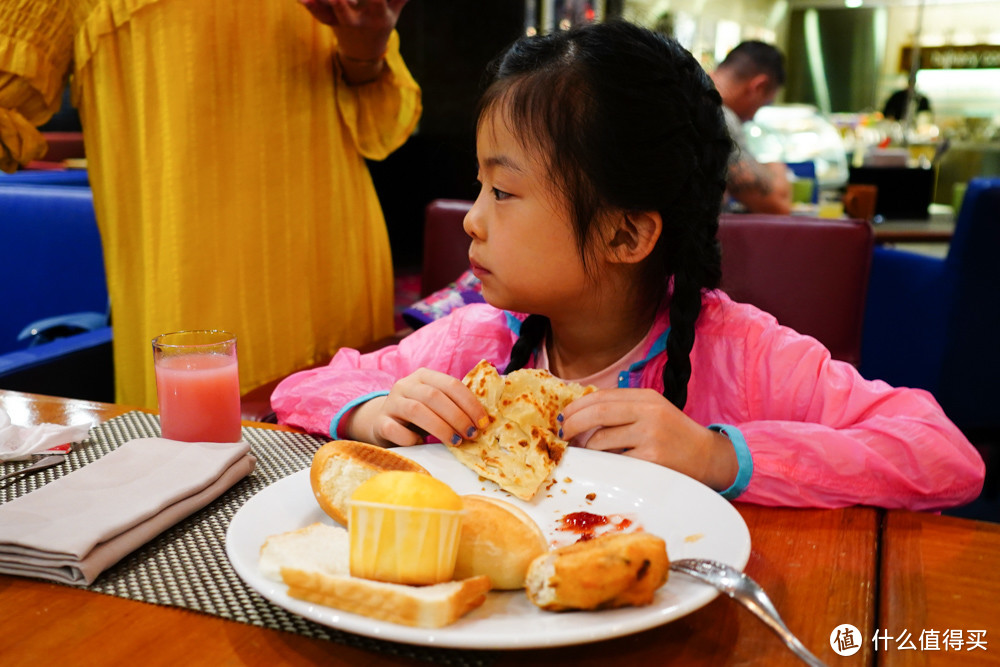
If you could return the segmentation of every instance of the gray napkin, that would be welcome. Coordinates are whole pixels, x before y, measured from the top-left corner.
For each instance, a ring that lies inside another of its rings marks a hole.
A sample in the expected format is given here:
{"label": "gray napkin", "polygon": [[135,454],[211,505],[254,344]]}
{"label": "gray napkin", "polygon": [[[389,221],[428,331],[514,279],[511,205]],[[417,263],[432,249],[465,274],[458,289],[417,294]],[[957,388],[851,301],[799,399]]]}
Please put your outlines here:
{"label": "gray napkin", "polygon": [[254,469],[256,461],[247,443],[186,443],[157,438],[145,438],[130,441],[100,459],[21,497],[0,506],[0,573],[42,578],[62,583],[85,585],[92,583],[101,572],[185,517],[209,504]]}

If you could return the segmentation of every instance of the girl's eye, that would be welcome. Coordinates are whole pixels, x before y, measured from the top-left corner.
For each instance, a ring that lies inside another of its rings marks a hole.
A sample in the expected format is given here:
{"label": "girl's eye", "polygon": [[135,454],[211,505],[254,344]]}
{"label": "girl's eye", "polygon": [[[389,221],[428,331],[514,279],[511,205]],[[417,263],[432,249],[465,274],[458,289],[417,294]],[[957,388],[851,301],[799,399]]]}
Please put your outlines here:
{"label": "girl's eye", "polygon": [[508,193],[494,187],[493,189],[494,196],[497,201],[502,201],[512,196]]}

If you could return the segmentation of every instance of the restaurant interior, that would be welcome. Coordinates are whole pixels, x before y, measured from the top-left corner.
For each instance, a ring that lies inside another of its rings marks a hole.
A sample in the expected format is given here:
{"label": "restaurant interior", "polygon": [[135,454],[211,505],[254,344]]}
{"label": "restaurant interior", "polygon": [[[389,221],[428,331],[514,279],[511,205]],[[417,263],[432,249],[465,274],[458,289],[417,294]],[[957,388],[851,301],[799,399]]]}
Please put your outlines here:
{"label": "restaurant interior", "polygon": [[[858,506],[833,510],[788,510],[736,504],[754,542],[743,562],[805,644],[831,664],[842,658],[829,632],[847,622],[882,640],[863,643],[858,664],[910,664],[897,633],[962,629],[969,652],[974,632],[1000,632],[994,595],[1000,594],[1000,376],[997,250],[1000,246],[1000,4],[987,0],[537,0],[474,4],[449,0],[412,0],[399,17],[400,52],[422,91],[423,110],[416,132],[386,159],[366,162],[386,220],[395,276],[395,342],[412,331],[407,309],[454,283],[468,266],[468,242],[460,222],[480,189],[475,177],[475,113],[486,64],[515,38],[613,18],[626,19],[672,35],[711,72],[736,44],[751,39],[775,44],[785,54],[787,79],[774,101],[743,126],[758,161],[787,163],[792,182],[805,181],[787,216],[727,212],[722,215],[723,289],[826,344],[834,358],[854,364],[866,378],[928,390],[978,450],[986,465],[985,485],[976,501],[936,514]],[[220,569],[192,552],[204,533],[180,535],[184,522],[118,564],[89,589],[103,594],[95,604],[72,588],[0,574],[0,622],[21,630],[13,664],[36,664],[30,641],[48,640],[84,661],[103,641],[112,662],[125,659],[161,632],[190,633],[204,646],[204,664],[423,664],[596,664],[621,659],[654,665],[667,649],[680,664],[797,664],[770,631],[729,600],[718,599],[672,623],[639,621],[634,638],[600,634],[555,648],[526,642],[524,651],[496,651],[491,642],[379,633],[299,611],[272,598],[233,603],[242,585],[234,573],[225,588],[192,600],[170,581],[154,596],[133,580],[172,562],[162,540],[178,540],[186,568]],[[7,240],[0,277],[7,306],[0,320],[0,405],[15,425],[92,423],[90,439],[109,451],[132,436],[159,435],[155,412],[115,404],[112,319],[81,127],[67,88],[61,109],[42,128],[49,152],[0,179],[0,236]],[[269,398],[279,380],[243,392],[240,417],[252,447],[285,449],[273,462],[258,453],[255,493],[310,464],[297,430],[276,425]],[[12,610],[45,599],[58,601],[48,623],[73,623],[54,639]],[[90,604],[103,615],[139,614],[135,642],[126,642],[88,618]],[[921,645],[922,664],[1000,664],[1000,646],[953,658]],[[62,475],[52,469],[0,485],[0,507]],[[902,89],[912,103],[901,119],[885,117],[886,100]],[[854,208],[852,191],[873,184],[879,193],[868,208]],[[253,494],[246,489],[225,511],[227,518]],[[94,633],[82,646],[72,646],[72,631]],[[0,475],[19,471],[22,462],[0,463]],[[918,111],[916,93],[928,99],[929,110]],[[785,563],[803,571],[789,580]],[[175,646],[165,656],[191,657]],[[974,574],[993,568],[985,583]]]}

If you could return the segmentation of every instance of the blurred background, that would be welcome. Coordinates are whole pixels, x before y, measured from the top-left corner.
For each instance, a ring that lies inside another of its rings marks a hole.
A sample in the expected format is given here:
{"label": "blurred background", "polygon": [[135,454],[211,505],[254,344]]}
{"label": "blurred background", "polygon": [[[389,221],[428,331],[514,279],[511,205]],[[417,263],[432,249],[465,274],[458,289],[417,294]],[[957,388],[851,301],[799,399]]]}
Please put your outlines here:
{"label": "blurred background", "polygon": [[[1000,3],[982,0],[601,0],[509,0],[486,4],[438,0],[409,2],[399,24],[404,58],[424,90],[425,111],[418,132],[386,161],[371,166],[391,233],[396,264],[406,267],[420,265],[422,208],[434,197],[474,198],[475,192],[473,114],[487,62],[521,34],[564,29],[580,23],[619,16],[673,35],[710,70],[741,40],[756,39],[776,44],[787,56],[788,80],[773,106],[761,110],[748,129],[752,149],[766,161],[816,161],[819,185],[836,188],[846,183],[848,164],[861,164],[865,153],[875,146],[906,146],[914,163],[936,161],[935,203],[952,204],[953,186],[977,175],[1000,175]],[[891,94],[905,88],[912,76],[917,92],[929,99],[930,111],[914,112],[908,123],[884,118],[882,112]]]}

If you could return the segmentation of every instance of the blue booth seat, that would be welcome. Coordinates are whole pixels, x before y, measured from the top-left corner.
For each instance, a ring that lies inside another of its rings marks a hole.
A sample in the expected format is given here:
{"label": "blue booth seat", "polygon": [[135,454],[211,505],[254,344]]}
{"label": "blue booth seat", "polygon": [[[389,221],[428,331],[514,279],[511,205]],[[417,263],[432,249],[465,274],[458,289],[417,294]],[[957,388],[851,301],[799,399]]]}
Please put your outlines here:
{"label": "blue booth seat", "polygon": [[0,388],[26,392],[108,402],[114,402],[113,360],[112,355],[112,332],[110,326],[104,326],[94,330],[56,339],[20,350],[0,355]]}
{"label": "blue booth seat", "polygon": [[0,388],[97,400],[113,400],[113,392],[108,390],[113,375],[107,292],[102,248],[89,186],[45,185],[0,186],[0,238],[5,239],[0,251],[0,283],[3,287],[0,323]]}
{"label": "blue booth seat", "polygon": [[1000,272],[996,267],[1000,238],[1000,178],[970,180],[956,223],[955,232],[945,259],[929,257],[890,248],[877,248],[873,257],[863,334],[861,371],[866,377],[883,379],[893,385],[923,388],[931,392],[948,415],[976,447],[986,463],[984,490],[974,503],[947,512],[961,517],[1000,522],[1000,348],[997,343],[1000,325]]}
{"label": "blue booth seat", "polygon": [[950,418],[975,441],[982,436],[994,441],[1000,433],[1000,351],[997,340],[1000,327],[1000,272],[996,267],[1000,238],[1000,178],[976,178],[969,183],[947,256],[941,259],[890,248],[876,248],[873,257],[863,331],[861,372],[870,379],[878,378],[898,386],[920,387],[932,392]]}
{"label": "blue booth seat", "polygon": [[0,172],[0,186],[49,185],[63,185],[89,187],[89,174],[87,170],[79,169],[72,170],[24,170],[9,174]]}

